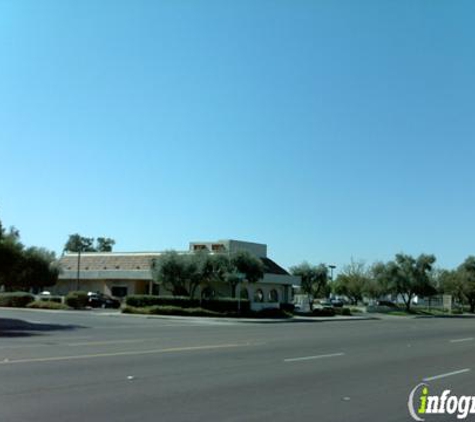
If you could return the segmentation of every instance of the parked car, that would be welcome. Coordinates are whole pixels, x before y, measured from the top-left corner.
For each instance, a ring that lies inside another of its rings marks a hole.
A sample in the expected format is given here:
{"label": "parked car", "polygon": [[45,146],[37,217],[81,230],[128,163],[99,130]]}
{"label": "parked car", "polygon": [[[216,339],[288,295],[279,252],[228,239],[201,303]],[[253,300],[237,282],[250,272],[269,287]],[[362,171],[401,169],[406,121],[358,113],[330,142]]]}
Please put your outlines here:
{"label": "parked car", "polygon": [[120,307],[121,303],[120,300],[104,294],[100,293],[88,292],[88,306],[95,308],[112,308],[116,309]]}
{"label": "parked car", "polygon": [[332,299],[330,302],[333,307],[342,307],[346,304],[345,303],[343,300],[339,299]]}
{"label": "parked car", "polygon": [[332,308],[334,306],[332,302],[329,300],[317,300],[315,301],[314,302],[314,307]]}

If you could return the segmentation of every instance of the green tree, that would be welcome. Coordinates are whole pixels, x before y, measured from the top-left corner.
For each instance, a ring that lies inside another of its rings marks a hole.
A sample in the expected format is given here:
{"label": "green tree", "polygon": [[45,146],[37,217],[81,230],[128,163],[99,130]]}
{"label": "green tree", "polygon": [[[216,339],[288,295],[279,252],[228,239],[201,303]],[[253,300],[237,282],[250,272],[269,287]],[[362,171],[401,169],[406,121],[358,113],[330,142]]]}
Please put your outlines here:
{"label": "green tree", "polygon": [[153,277],[155,282],[160,285],[166,290],[170,292],[175,296],[188,296],[189,294],[187,287],[193,269],[189,264],[189,256],[179,254],[175,251],[166,251],[157,258],[155,260],[153,264]]}
{"label": "green tree", "polygon": [[115,244],[115,240],[111,238],[105,237],[98,237],[96,241],[96,248],[95,248],[97,252],[112,252],[113,248]]}
{"label": "green tree", "polygon": [[368,289],[368,285],[370,280],[370,274],[363,261],[356,262],[352,260],[349,265],[344,266],[333,285],[333,290],[335,294],[345,296],[355,305],[364,298],[362,297]]}
{"label": "green tree", "polygon": [[83,237],[77,233],[70,235],[64,247],[64,251],[71,252],[95,252],[96,250],[94,246],[94,238]]}
{"label": "green tree", "polygon": [[17,285],[15,287],[25,290],[36,290],[55,285],[57,282],[60,271],[54,253],[43,248],[31,247],[24,251],[21,261],[21,267],[18,273],[16,280]]}
{"label": "green tree", "polygon": [[296,266],[290,267],[290,272],[295,276],[299,276],[301,279],[301,291],[308,296],[310,307],[313,308],[312,305],[313,299],[318,297],[322,294],[326,294],[327,293],[329,277],[328,268],[325,264],[321,264],[314,266],[306,262],[304,262]]}
{"label": "green tree", "polygon": [[437,282],[441,291],[452,296],[458,303],[462,304],[467,303],[466,288],[464,281],[463,273],[457,269],[453,270],[442,270],[438,272],[437,277]]}
{"label": "green tree", "polygon": [[229,269],[225,277],[226,280],[231,287],[231,294],[234,299],[236,296],[236,286],[244,279],[249,283],[255,283],[264,277],[264,266],[261,260],[253,255],[246,251],[238,251],[231,255]]}
{"label": "green tree", "polygon": [[367,282],[365,289],[365,295],[372,299],[379,299],[384,296],[390,294],[392,290],[387,277],[386,276],[386,267],[385,263],[381,262],[376,262],[370,267],[369,272],[369,279]]}
{"label": "green tree", "polygon": [[2,284],[7,291],[12,290],[14,286],[18,284],[19,273],[22,267],[22,263],[24,246],[21,244],[18,230],[13,227],[10,228],[8,232],[2,226],[0,229],[0,287]]}
{"label": "green tree", "polygon": [[0,283],[7,291],[18,290],[35,290],[56,284],[59,273],[59,269],[56,263],[54,253],[43,248],[31,247],[26,249],[20,241],[20,232],[12,226],[7,232],[0,222]]}
{"label": "green tree", "polygon": [[221,254],[213,254],[203,251],[199,251],[189,255],[192,265],[193,263],[190,273],[190,278],[189,282],[190,290],[190,298],[194,298],[197,287],[200,287],[202,291],[208,287],[214,282],[221,283],[227,282],[228,275],[233,268],[227,255]]}
{"label": "green tree", "polygon": [[77,233],[70,235],[64,247],[64,251],[71,252],[112,252],[115,241],[114,239],[106,237],[98,237],[94,243],[95,238],[84,237]]}
{"label": "green tree", "polygon": [[473,313],[475,312],[475,256],[470,256],[457,268],[456,275],[456,283],[460,286],[464,296],[470,307],[470,312]]}
{"label": "green tree", "polygon": [[406,311],[410,312],[412,301],[416,295],[420,295],[425,296],[434,294],[435,289],[431,284],[431,278],[430,274],[436,259],[434,255],[421,254],[416,258],[406,254],[397,254],[395,260],[387,263],[380,269],[379,278],[381,283],[387,283],[390,291],[402,299],[405,305]]}

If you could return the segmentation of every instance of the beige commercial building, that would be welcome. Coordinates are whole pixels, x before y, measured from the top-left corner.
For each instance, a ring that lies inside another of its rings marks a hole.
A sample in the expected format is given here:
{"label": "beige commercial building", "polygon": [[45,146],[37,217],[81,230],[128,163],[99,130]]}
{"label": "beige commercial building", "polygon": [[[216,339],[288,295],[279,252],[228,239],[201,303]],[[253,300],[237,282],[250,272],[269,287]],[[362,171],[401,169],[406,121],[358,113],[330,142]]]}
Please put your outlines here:
{"label": "beige commercial building", "polygon": [[[99,292],[118,297],[123,297],[133,294],[148,294],[171,295],[154,283],[152,271],[154,260],[160,256],[163,252],[89,252],[87,253],[66,253],[60,258],[61,272],[58,283],[53,290],[56,294],[65,294],[70,291],[77,290]],[[244,250],[254,255],[262,261],[264,268],[264,277],[257,283],[248,283],[244,280],[239,287],[241,297],[250,298],[253,309],[268,307],[276,307],[281,303],[290,303],[292,299],[292,287],[300,284],[300,278],[292,276],[284,269],[267,256],[267,245],[233,240],[220,240],[212,242],[191,242],[188,251],[180,252],[188,254],[204,250],[210,253],[232,253]],[[229,297],[231,293],[229,285],[222,283],[214,283],[207,288],[207,293],[215,296]]]}

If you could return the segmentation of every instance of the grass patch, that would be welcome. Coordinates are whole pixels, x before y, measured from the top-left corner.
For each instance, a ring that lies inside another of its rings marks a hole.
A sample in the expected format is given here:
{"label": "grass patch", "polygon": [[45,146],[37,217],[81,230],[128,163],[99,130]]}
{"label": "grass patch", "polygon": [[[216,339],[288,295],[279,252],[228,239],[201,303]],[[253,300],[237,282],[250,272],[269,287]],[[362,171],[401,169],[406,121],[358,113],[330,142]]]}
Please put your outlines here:
{"label": "grass patch", "polygon": [[39,309],[60,310],[67,310],[71,309],[71,308],[63,304],[51,301],[34,301],[27,305],[27,308]]}
{"label": "grass patch", "polygon": [[353,314],[359,313],[363,313],[363,310],[361,308],[353,307],[348,308],[350,309],[350,313]]}
{"label": "grass patch", "polygon": [[396,310],[398,311],[391,311],[386,313],[387,315],[400,316],[409,316],[414,315],[413,313],[409,313],[405,311],[401,310]]}
{"label": "grass patch", "polygon": [[184,308],[173,306],[157,306],[138,307],[126,306],[122,311],[123,313],[130,314],[159,315],[172,315],[179,316],[202,317],[218,317],[233,318],[258,318],[281,319],[290,318],[294,315],[279,309],[265,309],[255,312],[251,311],[245,312],[240,314],[236,312],[218,312],[200,308]]}
{"label": "grass patch", "polygon": [[334,308],[336,316],[337,315],[344,316],[351,316],[352,314],[351,309],[346,307],[338,308],[336,307]]}
{"label": "grass patch", "polygon": [[387,312],[388,315],[401,316],[415,316],[419,315],[424,316],[449,316],[455,314],[460,314],[461,312],[455,309],[450,312],[444,309],[430,308],[415,307],[407,311],[402,308],[393,311]]}
{"label": "grass patch", "polygon": [[122,311],[123,313],[130,314],[160,315],[166,315],[189,316],[205,316],[210,317],[223,316],[223,314],[213,311],[208,310],[201,308],[183,308],[175,306],[162,306],[156,305],[154,306],[140,307],[126,306]]}

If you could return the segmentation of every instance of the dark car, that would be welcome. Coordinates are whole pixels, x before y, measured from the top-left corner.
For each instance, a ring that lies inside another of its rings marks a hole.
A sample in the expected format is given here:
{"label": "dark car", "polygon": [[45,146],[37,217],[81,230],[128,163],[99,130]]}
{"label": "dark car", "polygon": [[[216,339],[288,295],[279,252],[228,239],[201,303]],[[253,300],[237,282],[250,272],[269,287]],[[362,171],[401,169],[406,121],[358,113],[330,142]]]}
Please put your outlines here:
{"label": "dark car", "polygon": [[117,299],[112,297],[101,293],[96,293],[88,292],[88,306],[95,308],[111,308],[118,309],[122,303]]}

